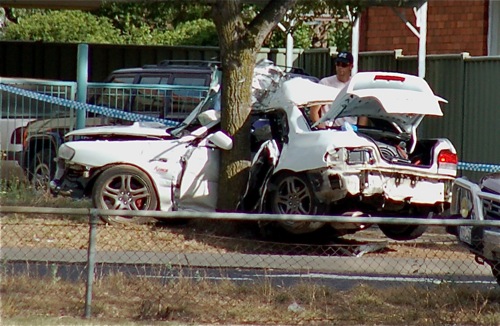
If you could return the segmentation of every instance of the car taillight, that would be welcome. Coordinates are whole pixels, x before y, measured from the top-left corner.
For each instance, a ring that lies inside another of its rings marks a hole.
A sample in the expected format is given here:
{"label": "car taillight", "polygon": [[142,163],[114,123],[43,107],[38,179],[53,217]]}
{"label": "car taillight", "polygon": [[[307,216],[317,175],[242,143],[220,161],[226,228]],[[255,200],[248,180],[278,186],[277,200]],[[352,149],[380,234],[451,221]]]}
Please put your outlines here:
{"label": "car taillight", "polygon": [[374,80],[380,80],[391,81],[395,81],[404,82],[405,80],[405,78],[401,76],[387,75],[375,75]]}
{"label": "car taillight", "polygon": [[457,154],[449,150],[443,150],[439,152],[438,157],[438,167],[441,168],[447,168],[456,169],[456,167],[458,163],[458,159]]}
{"label": "car taillight", "polygon": [[15,129],[11,136],[10,142],[12,143],[10,144],[15,144],[20,145],[18,144],[23,144],[25,129],[27,128],[23,127],[19,127]]}

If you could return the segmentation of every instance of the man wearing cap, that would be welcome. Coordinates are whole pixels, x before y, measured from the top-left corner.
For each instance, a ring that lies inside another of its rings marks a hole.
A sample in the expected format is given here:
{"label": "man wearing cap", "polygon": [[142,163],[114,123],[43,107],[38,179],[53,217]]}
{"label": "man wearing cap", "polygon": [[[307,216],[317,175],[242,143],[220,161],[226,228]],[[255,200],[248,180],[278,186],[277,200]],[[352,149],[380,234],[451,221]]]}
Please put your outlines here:
{"label": "man wearing cap", "polygon": [[[353,67],[353,55],[349,52],[339,52],[335,60],[335,67],[336,73],[335,75],[322,78],[319,83],[325,85],[339,89],[342,89],[350,80]],[[318,128],[323,129],[327,127],[339,127],[343,126],[345,122],[356,125],[356,124],[365,125],[367,124],[367,117],[360,117],[359,120],[355,117],[346,117],[344,118],[339,118],[334,121],[328,121],[323,124],[318,125]],[[314,123],[320,119],[322,115],[328,111],[330,107],[327,105],[311,107],[309,113],[312,123]]]}

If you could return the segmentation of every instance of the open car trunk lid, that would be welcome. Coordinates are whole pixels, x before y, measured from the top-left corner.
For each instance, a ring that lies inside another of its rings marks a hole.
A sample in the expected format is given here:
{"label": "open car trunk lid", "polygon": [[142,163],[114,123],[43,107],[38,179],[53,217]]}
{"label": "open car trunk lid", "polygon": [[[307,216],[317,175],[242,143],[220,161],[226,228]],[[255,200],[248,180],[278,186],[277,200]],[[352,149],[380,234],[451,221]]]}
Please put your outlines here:
{"label": "open car trunk lid", "polygon": [[402,130],[409,132],[417,127],[425,115],[443,116],[439,103],[447,101],[435,95],[425,80],[420,77],[395,73],[381,72],[360,72],[352,77],[351,81],[342,89],[331,105],[330,109],[320,120],[317,124],[330,120],[350,116],[363,116],[380,119],[396,123]]}

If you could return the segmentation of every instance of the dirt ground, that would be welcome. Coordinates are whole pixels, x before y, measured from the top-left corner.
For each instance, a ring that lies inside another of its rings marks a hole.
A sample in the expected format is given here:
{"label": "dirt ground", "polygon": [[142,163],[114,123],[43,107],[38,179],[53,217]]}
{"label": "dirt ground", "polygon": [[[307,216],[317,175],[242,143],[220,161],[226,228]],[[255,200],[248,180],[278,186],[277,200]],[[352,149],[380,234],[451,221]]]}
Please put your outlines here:
{"label": "dirt ground", "polygon": [[[410,241],[394,241],[387,239],[376,226],[351,235],[323,240],[303,238],[299,240],[266,238],[261,237],[253,224],[225,222],[213,222],[192,220],[184,223],[158,223],[139,225],[114,225],[98,224],[98,250],[114,251],[118,250],[176,252],[203,252],[222,253],[233,252],[257,254],[262,253],[294,254],[298,250],[315,254],[336,254],[335,248],[342,248],[344,253],[361,244],[374,244],[372,253],[369,249],[365,254],[395,257],[460,259],[473,261],[473,255],[457,243],[455,236],[446,233],[443,227],[430,227],[426,233],[418,239]],[[86,249],[89,237],[89,227],[85,221],[72,221],[67,219],[49,218],[27,218],[11,215],[0,218],[1,228],[0,247]]]}

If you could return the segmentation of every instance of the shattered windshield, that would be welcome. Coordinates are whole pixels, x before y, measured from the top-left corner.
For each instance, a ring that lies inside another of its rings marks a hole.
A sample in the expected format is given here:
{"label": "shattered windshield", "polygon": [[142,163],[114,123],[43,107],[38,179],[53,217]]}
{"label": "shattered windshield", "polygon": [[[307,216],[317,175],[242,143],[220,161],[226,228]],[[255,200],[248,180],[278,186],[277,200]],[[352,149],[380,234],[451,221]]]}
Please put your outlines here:
{"label": "shattered windshield", "polygon": [[221,91],[220,87],[221,73],[222,72],[215,67],[211,67],[213,68],[210,89],[207,95],[196,107],[180,124],[173,128],[170,132],[173,135],[178,137],[182,135],[184,130],[189,126],[200,126],[201,124],[198,117],[201,113],[212,109],[220,112],[220,103]]}

